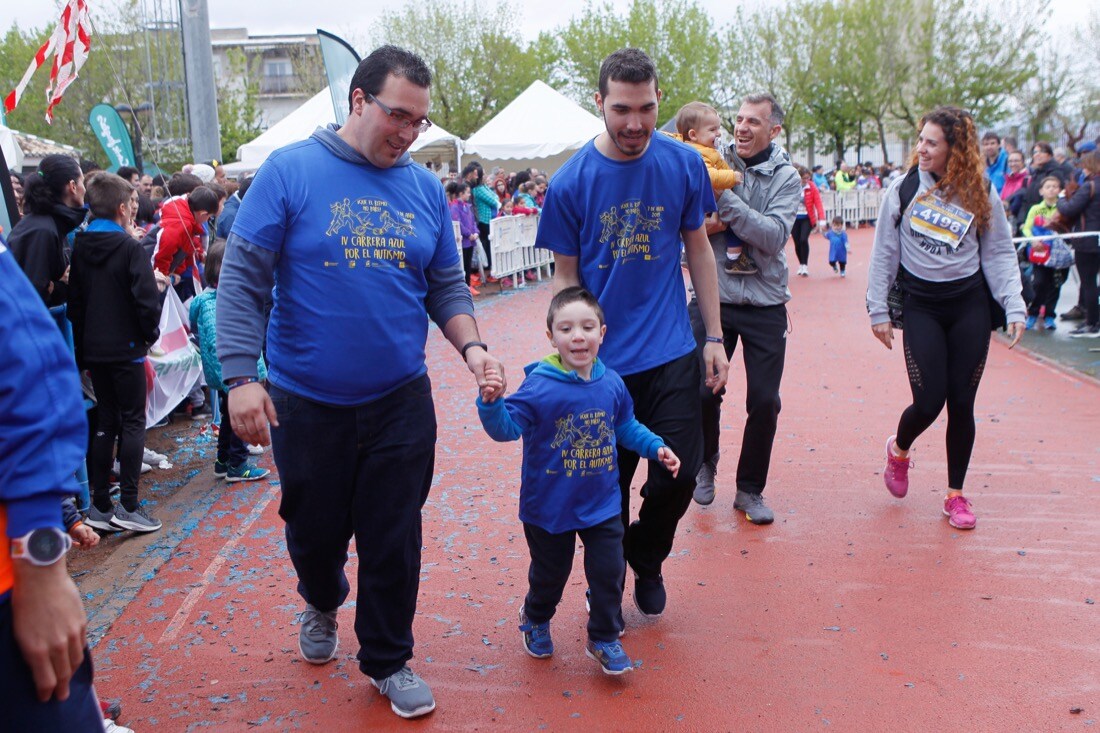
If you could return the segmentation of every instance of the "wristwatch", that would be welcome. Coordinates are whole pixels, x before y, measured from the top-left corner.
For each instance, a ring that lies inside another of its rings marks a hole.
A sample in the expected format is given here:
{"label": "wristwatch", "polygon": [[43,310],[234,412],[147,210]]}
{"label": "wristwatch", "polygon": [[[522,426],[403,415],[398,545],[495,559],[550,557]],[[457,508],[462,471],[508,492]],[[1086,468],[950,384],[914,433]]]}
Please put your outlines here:
{"label": "wristwatch", "polygon": [[52,565],[63,557],[73,545],[73,541],[68,534],[55,527],[44,527],[35,529],[20,537],[11,539],[11,559],[20,559],[41,567]]}

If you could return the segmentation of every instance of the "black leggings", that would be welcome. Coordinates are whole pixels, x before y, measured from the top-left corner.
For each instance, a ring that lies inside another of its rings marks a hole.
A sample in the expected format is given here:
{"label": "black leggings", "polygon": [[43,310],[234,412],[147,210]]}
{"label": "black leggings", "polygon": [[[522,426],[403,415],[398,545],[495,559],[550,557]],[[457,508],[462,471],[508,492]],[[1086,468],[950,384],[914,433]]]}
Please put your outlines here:
{"label": "black leggings", "polygon": [[907,451],[919,436],[937,419],[946,402],[948,415],[946,438],[949,489],[962,490],[975,438],[974,404],[989,348],[991,325],[988,296],[983,285],[952,298],[932,301],[907,294],[904,302],[905,324],[903,335],[904,349],[913,402],[901,415],[897,432],[897,446]]}
{"label": "black leggings", "polygon": [[795,245],[795,251],[799,264],[804,266],[808,265],[809,251],[809,239],[812,229],[810,221],[808,217],[797,217],[793,225],[792,235]]}

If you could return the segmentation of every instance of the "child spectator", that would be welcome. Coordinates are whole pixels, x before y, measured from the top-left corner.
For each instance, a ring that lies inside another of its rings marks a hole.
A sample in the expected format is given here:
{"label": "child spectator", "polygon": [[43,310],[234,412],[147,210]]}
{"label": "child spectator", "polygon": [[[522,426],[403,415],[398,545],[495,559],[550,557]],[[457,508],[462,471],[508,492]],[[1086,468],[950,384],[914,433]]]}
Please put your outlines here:
{"label": "child spectator", "polygon": [[830,243],[829,258],[829,263],[835,273],[839,270],[840,277],[846,277],[846,271],[847,253],[850,249],[847,233],[844,228],[844,219],[838,215],[831,219],[831,229],[824,234]]}
{"label": "child spectator", "polygon": [[[87,186],[86,200],[93,218],[86,230],[76,233],[69,285],[68,315],[73,325],[77,363],[89,371],[97,402],[97,424],[88,454],[88,469],[92,500],[85,523],[98,530],[150,532],[161,528],[161,522],[150,515],[139,503],[139,478],[144,450],[146,393],[145,359],[149,348],[159,337],[160,303],[154,276],[140,244],[125,230],[137,207],[137,194],[132,184],[111,173],[99,173]],[[110,496],[109,480],[115,443],[119,442],[120,505],[116,506]]]}
{"label": "child spectator", "polygon": [[[677,130],[681,139],[701,154],[705,162],[716,198],[723,191],[731,189],[742,181],[740,173],[731,169],[717,148],[722,133],[720,120],[715,109],[701,102],[690,102],[680,109],[676,117]],[[724,270],[728,275],[741,276],[754,274],[759,271],[753,260],[746,254],[739,238],[727,229],[726,234],[726,259]]]}
{"label": "child spectator", "polygon": [[539,213],[541,209],[536,201],[537,184],[533,180],[529,180],[520,184],[514,197],[514,201],[517,206]]}
{"label": "child spectator", "polygon": [[479,415],[487,433],[496,441],[524,440],[519,512],[530,552],[529,589],[519,615],[524,649],[535,658],[549,658],[554,651],[549,626],[571,572],[577,534],[585,545],[584,564],[590,591],[586,654],[599,662],[604,673],[616,675],[631,671],[633,664],[619,642],[623,629],[621,609],[625,564],[622,547],[624,533],[616,456],[616,442],[650,459],[659,459],[675,476],[681,461],[663,441],[634,418],[632,401],[621,378],[596,358],[606,330],[603,312],[595,297],[582,287],[568,287],[552,298],[547,318],[547,335],[558,352],[526,367],[526,378],[514,396],[486,403],[484,399],[502,379],[494,372],[477,400]]}
{"label": "child spectator", "polygon": [[506,217],[515,215],[514,208],[514,202],[510,198],[502,202],[500,211],[497,217]]}
{"label": "child spectator", "polygon": [[471,193],[468,185],[461,181],[452,181],[445,185],[452,220],[459,223],[462,242],[463,261],[466,283],[472,295],[480,295],[473,282],[473,257],[474,247],[479,239],[479,234],[475,215],[470,204]]}
{"label": "child spectator", "polygon": [[[1069,265],[1054,254],[1052,240],[1035,240],[1029,244],[1028,258],[1033,263],[1032,274],[1034,296],[1029,306],[1025,327],[1028,331],[1035,327],[1042,309],[1044,317],[1044,327],[1049,330],[1056,330],[1055,308],[1069,270]],[[1056,234],[1047,227],[1057,210],[1056,206],[1062,189],[1062,182],[1056,175],[1045,177],[1039,186],[1043,200],[1031,207],[1021,229],[1025,237]]]}
{"label": "child spectator", "polygon": [[204,186],[197,186],[185,197],[181,197],[168,201],[162,208],[160,224],[161,228],[153,260],[155,269],[170,278],[181,300],[185,301],[195,295],[193,279],[183,275],[190,269],[196,267],[197,261],[202,259],[202,247],[203,225],[219,214],[220,204],[218,194]]}
{"label": "child spectator", "polygon": [[540,213],[539,209],[529,206],[524,202],[513,202],[512,209],[512,215],[525,216],[535,215]]}
{"label": "child spectator", "polygon": [[[214,474],[216,478],[225,478],[228,482],[255,481],[265,477],[271,472],[250,462],[248,446],[233,432],[228,409],[228,387],[223,383],[221,364],[217,356],[216,335],[216,298],[221,266],[225,250],[225,242],[217,239],[207,252],[205,274],[209,287],[192,301],[188,312],[193,331],[198,337],[206,384],[217,392],[221,413],[221,423],[218,435],[217,455],[214,464]],[[262,355],[257,364],[257,381],[266,380],[266,368]]]}

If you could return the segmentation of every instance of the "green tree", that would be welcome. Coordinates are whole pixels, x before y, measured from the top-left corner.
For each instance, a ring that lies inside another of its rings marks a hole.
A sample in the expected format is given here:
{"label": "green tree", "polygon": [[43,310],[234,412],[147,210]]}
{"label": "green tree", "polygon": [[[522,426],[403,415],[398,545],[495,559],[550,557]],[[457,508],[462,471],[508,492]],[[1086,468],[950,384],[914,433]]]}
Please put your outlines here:
{"label": "green tree", "polygon": [[925,112],[939,105],[952,104],[969,110],[981,125],[990,125],[1008,117],[1013,96],[1037,71],[1034,24],[1045,15],[1049,3],[980,5],[963,0],[908,0],[913,4],[892,34],[898,59],[895,78],[898,92],[892,112],[894,116],[913,130]]}
{"label": "green tree", "polygon": [[392,43],[414,51],[423,57],[433,73],[431,117],[450,132],[461,137],[468,137],[542,75],[536,54],[520,37],[515,12],[502,0],[488,7],[463,0],[427,0],[422,3],[410,4],[399,10],[385,12],[375,26],[373,35],[385,43]]}
{"label": "green tree", "polygon": [[590,110],[595,110],[594,94],[598,89],[599,68],[604,58],[615,50],[626,47],[636,47],[646,52],[656,63],[662,95],[658,124],[662,124],[673,116],[686,103],[695,100],[713,102],[715,95],[715,70],[719,68],[722,52],[716,24],[703,7],[693,0],[633,0],[627,14],[619,15],[610,3],[587,4],[581,15],[570,20],[558,33],[560,48],[558,74],[570,82],[562,92]]}
{"label": "green tree", "polygon": [[228,63],[228,73],[222,74],[217,82],[218,91],[217,95],[218,117],[220,128],[220,143],[223,155],[235,157],[239,147],[249,142],[263,131],[259,100],[262,57],[257,56],[249,60],[241,49],[229,49],[227,53]]}

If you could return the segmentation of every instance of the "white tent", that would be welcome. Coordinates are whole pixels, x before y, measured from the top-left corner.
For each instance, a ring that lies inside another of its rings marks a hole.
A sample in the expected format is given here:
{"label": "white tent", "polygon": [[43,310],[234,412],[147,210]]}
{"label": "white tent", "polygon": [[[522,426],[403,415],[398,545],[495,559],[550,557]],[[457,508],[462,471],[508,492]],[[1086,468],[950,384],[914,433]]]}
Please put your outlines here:
{"label": "white tent", "polygon": [[12,130],[4,125],[0,124],[0,148],[2,148],[5,161],[9,169],[19,171],[23,168],[24,153],[18,143]]}
{"label": "white tent", "polygon": [[525,165],[555,170],[576,151],[604,129],[602,121],[542,81],[536,80],[521,94],[468,139],[464,145],[465,155],[480,158],[486,166],[499,164],[514,169]]}
{"label": "white tent", "polygon": [[[237,152],[238,162],[224,165],[227,174],[232,176],[244,172],[257,170],[270,154],[275,150],[291,143],[307,139],[317,127],[322,127],[335,122],[335,116],[329,88],[326,87],[252,141],[241,146]],[[411,147],[410,152],[416,159],[422,161],[435,158],[456,162],[461,140],[437,125],[433,125],[429,130],[421,134]]]}

